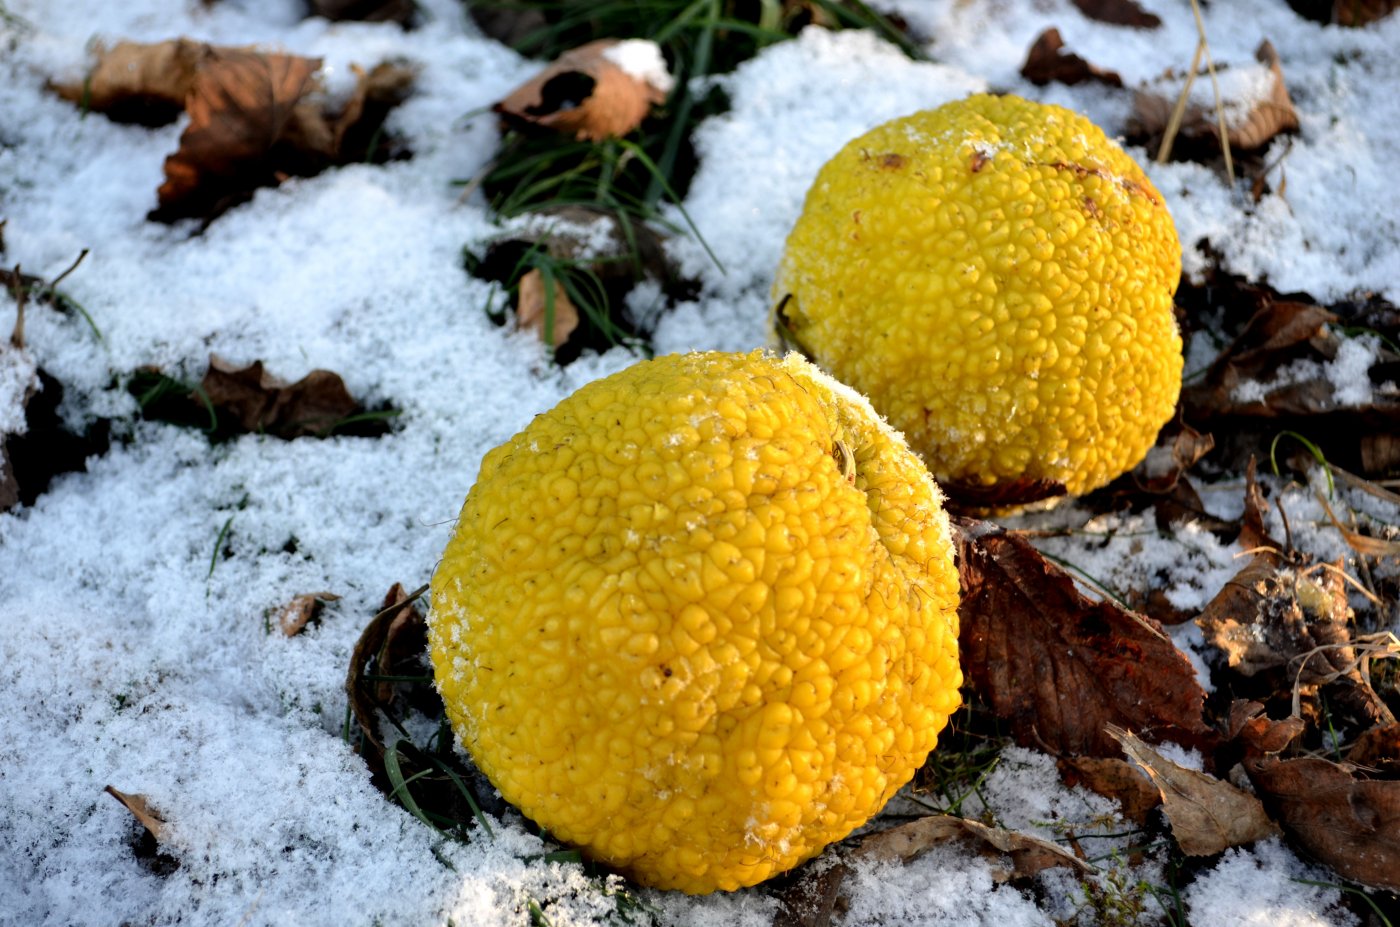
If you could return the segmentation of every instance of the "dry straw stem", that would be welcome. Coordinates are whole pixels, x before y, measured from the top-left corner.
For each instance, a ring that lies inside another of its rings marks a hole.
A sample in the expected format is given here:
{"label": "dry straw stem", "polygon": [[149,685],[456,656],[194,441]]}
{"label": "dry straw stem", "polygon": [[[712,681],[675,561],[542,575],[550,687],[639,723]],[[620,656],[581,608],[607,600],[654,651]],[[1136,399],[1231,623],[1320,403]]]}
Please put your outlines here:
{"label": "dry straw stem", "polygon": [[1235,182],[1235,175],[1232,156],[1218,80],[1210,51],[1198,0],[1190,0],[1199,38],[1181,93],[1174,107],[1157,156],[1157,163],[1164,163],[1168,160],[1174,140],[1180,128],[1202,57],[1204,56],[1214,95],[1218,130],[1226,171],[1232,188]]}
{"label": "dry straw stem", "polygon": [[[1292,690],[1292,716],[1301,718],[1301,701],[1302,675],[1312,657],[1327,651],[1355,648],[1355,658],[1342,667],[1313,681],[1321,685],[1337,681],[1355,672],[1359,673],[1366,686],[1374,691],[1371,681],[1370,664],[1373,659],[1395,658],[1400,657],[1400,641],[1391,631],[1359,636],[1353,640],[1342,643],[1321,645],[1292,658],[1298,665]],[[1396,720],[1382,701],[1376,699],[1375,704],[1384,710],[1388,718],[1382,718],[1382,724],[1394,724]]]}

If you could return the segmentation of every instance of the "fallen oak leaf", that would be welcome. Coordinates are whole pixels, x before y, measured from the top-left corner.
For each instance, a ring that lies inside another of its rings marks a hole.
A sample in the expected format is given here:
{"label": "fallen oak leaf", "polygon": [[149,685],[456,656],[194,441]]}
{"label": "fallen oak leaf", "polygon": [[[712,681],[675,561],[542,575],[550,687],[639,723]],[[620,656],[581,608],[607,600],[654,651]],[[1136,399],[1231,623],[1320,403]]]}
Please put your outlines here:
{"label": "fallen oak leaf", "polygon": [[654,105],[664,102],[674,83],[655,44],[646,40],[599,39],[564,53],[536,76],[519,87],[495,105],[492,109],[516,125],[545,127],[589,142],[628,134],[640,125]]}
{"label": "fallen oak leaf", "polygon": [[1045,30],[1036,38],[1029,51],[1020,73],[1025,78],[1038,86],[1043,86],[1052,82],[1073,85],[1089,81],[1097,81],[1110,86],[1119,87],[1123,86],[1122,77],[1115,72],[1097,67],[1078,55],[1065,50],[1065,44],[1058,29],[1052,27]]}
{"label": "fallen oak leaf", "polygon": [[1227,782],[1180,765],[1166,758],[1132,734],[1111,724],[1107,732],[1121,744],[1125,754],[1145,770],[1160,792],[1163,812],[1181,851],[1188,856],[1214,856],[1231,847],[1254,842],[1281,833],[1269,818],[1258,798]]}
{"label": "fallen oak leaf", "polygon": [[277,623],[279,628],[286,637],[292,637],[300,633],[312,619],[317,616],[325,603],[337,601],[342,597],[334,593],[325,591],[321,592],[297,595],[279,610]]}
{"label": "fallen oak leaf", "polygon": [[157,842],[161,839],[167,822],[158,815],[151,807],[147,797],[140,794],[122,792],[109,784],[104,790],[124,806]]}
{"label": "fallen oak leaf", "polygon": [[1212,736],[1202,717],[1205,695],[1191,665],[1157,623],[1106,601],[1092,601],[1079,592],[1070,576],[1044,559],[1025,539],[985,522],[954,518],[954,532],[962,591],[959,611],[964,672],[996,715],[1008,720],[1017,742],[1061,755],[1116,756],[1119,746],[1104,730],[1109,722],[1151,732],[1154,739],[1169,739],[1195,746],[1208,744]]}

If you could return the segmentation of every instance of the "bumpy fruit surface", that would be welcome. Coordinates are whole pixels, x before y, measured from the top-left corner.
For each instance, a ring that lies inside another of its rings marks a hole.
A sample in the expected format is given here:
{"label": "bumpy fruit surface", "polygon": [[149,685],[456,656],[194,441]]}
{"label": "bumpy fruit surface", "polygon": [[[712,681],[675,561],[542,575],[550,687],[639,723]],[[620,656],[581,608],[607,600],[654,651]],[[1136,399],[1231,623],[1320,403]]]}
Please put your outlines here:
{"label": "bumpy fruit surface", "polygon": [[503,796],[552,834],[648,885],[697,893],[750,885],[796,865],[869,819],[921,765],[959,699],[957,576],[939,491],[920,461],[859,397],[793,354],[784,360],[757,353],[676,355],[646,361],[582,388],[487,455],[432,582],[430,643],[437,684],[459,739]]}
{"label": "bumpy fruit surface", "polygon": [[1163,199],[1134,161],[1087,119],[1065,109],[1007,96],[979,95],[879,126],[846,146],[819,173],[788,241],[773,292],[775,333],[841,380],[861,391],[920,454],[947,490],[1052,480],[1079,494],[1102,485],[1141,461],[1174,409],[1181,383],[1182,352],[1171,304],[1181,273],[1181,246]]}

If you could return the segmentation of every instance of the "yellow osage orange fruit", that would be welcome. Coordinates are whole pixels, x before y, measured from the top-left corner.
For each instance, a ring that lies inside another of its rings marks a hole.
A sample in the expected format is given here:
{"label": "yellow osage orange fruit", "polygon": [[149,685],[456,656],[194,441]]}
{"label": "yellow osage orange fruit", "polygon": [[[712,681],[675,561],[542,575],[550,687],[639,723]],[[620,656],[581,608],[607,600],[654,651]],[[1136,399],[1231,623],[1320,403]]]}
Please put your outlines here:
{"label": "yellow osage orange fruit", "polygon": [[1140,462],[1173,412],[1181,384],[1182,352],[1172,304],[1181,271],[1180,241],[1162,198],[1137,164],[1089,120],[1071,111],[1010,96],[979,95],[878,126],[850,143],[820,170],[786,246],[773,291],[775,333],[836,377],[863,393],[924,458],[933,475],[950,490],[1052,480],[1079,494],[1100,486]]}
{"label": "yellow osage orange fruit", "polygon": [[782,359],[757,353],[674,355],[646,361],[584,387],[487,455],[432,582],[430,642],[437,684],[459,740],[506,799],[552,834],[647,885],[698,893],[754,884],[815,855],[875,814],[923,762],[958,700],[958,582],[941,495],[921,462],[859,396],[794,355]]}

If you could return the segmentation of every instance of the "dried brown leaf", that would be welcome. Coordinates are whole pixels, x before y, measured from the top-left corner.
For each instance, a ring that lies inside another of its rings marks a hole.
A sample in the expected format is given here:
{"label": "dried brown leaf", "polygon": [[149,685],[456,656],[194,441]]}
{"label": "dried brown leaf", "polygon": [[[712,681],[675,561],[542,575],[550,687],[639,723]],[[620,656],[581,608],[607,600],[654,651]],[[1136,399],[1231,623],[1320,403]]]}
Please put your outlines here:
{"label": "dried brown leaf", "polygon": [[608,57],[608,51],[619,43],[617,39],[601,39],[584,45],[563,54],[539,74],[519,87],[494,106],[494,111],[519,124],[544,127],[585,140],[598,141],[608,137],[626,135],[640,125],[654,105],[665,102],[667,91],[629,73]]}
{"label": "dried brown leaf", "polygon": [[1400,892],[1400,781],[1360,779],[1352,767],[1318,758],[1281,759],[1274,757],[1250,757],[1243,762],[1252,784],[1273,816],[1297,845],[1344,877],[1374,888]]}
{"label": "dried brown leaf", "polygon": [[[1256,50],[1256,64],[1240,66],[1257,69],[1268,82],[1269,90],[1267,94],[1244,99],[1222,99],[1219,105],[1225,116],[1226,134],[1232,150],[1242,151],[1258,149],[1281,133],[1296,130],[1300,125],[1286,85],[1279,58],[1271,43],[1266,40]],[[1180,76],[1171,75],[1139,89],[1134,93],[1134,119],[1141,130],[1153,135],[1164,133],[1170,121],[1182,89]],[[1220,121],[1213,97],[1209,103],[1191,101],[1187,104],[1180,122],[1179,133],[1182,138],[1209,140],[1219,147]],[[1198,86],[1209,86],[1207,75],[1197,75]],[[1217,65],[1217,71],[1224,71],[1227,66]]]}
{"label": "dried brown leaf", "polygon": [[1070,576],[1044,559],[1026,540],[988,523],[957,519],[955,529],[962,594],[959,612],[964,669],[973,685],[998,716],[1008,719],[1017,742],[1059,754],[1114,756],[1119,746],[1104,730],[1109,722],[1147,732],[1153,737],[1197,745],[1209,742],[1209,733],[1202,716],[1205,695],[1190,664],[1156,622],[1105,601],[1092,601],[1079,592]]}
{"label": "dried brown leaf", "polygon": [[976,821],[949,815],[930,815],[862,838],[852,854],[853,858],[889,862],[911,862],[935,847],[959,840],[969,840],[980,854],[1000,862],[1003,857],[1009,857],[1010,866],[1001,865],[994,871],[994,878],[1001,881],[1031,877],[1048,868],[1067,866],[1085,874],[1093,871],[1091,867],[1060,846],[1027,834],[989,826]]}
{"label": "dried brown leaf", "polygon": [[1184,413],[1194,422],[1207,422],[1215,418],[1244,416],[1269,419],[1288,415],[1311,414],[1335,409],[1333,385],[1324,379],[1290,383],[1271,390],[1261,398],[1239,399],[1239,389],[1243,384],[1270,380],[1281,367],[1298,358],[1314,356],[1328,338],[1326,326],[1337,321],[1337,315],[1319,306],[1300,302],[1280,300],[1268,302],[1253,315],[1240,333],[1211,364],[1202,380],[1182,391]]}
{"label": "dried brown leaf", "polygon": [[122,804],[150,834],[157,842],[161,839],[166,823],[151,807],[149,801],[146,796],[134,793],[124,793],[109,784],[104,790]]}
{"label": "dried brown leaf", "polygon": [[211,358],[208,370],[201,382],[201,391],[220,416],[231,416],[245,432],[265,432],[286,438],[322,434],[360,408],[338,375],[327,370],[314,370],[295,383],[290,384],[266,372],[261,360],[240,368],[216,356]]}
{"label": "dried brown leaf", "polygon": [[1369,475],[1388,474],[1400,467],[1400,435],[1387,433],[1383,434],[1362,435],[1360,446],[1360,458],[1363,472]]}
{"label": "dried brown leaf", "polygon": [[333,592],[321,592],[297,595],[278,612],[278,625],[284,636],[291,637],[299,634],[318,613],[325,603],[339,600],[340,596]]}
{"label": "dried brown leaf", "polygon": [[1262,550],[1207,604],[1198,621],[1205,638],[1225,654],[1229,667],[1246,676],[1282,669],[1285,691],[1292,689],[1296,713],[1302,686],[1331,685],[1339,708],[1353,712],[1367,724],[1393,722],[1393,715],[1371,687],[1352,637],[1352,616],[1341,562],[1307,567],[1285,560],[1275,551]]}
{"label": "dried brown leaf", "polygon": [[[570,314],[556,321],[568,323],[554,332],[555,360],[566,364],[586,347],[611,344],[619,332],[647,336],[655,324],[658,313],[638,310],[626,298],[641,280],[655,281],[667,295],[680,296],[689,286],[665,251],[663,233],[616,213],[589,207],[570,205],[541,210],[489,244],[482,254],[471,254],[469,265],[474,277],[499,283],[516,294],[516,322],[519,327],[531,327],[544,340],[543,315],[545,289],[543,275],[536,267],[521,274],[531,254],[545,255],[558,271],[555,275],[556,313],[565,303]],[[569,298],[561,302],[557,297],[568,294],[559,277],[567,273],[593,302],[582,314]]]}
{"label": "dried brown leaf", "polygon": [[256,187],[276,179],[267,157],[286,129],[304,95],[312,88],[312,77],[320,66],[320,60],[244,49],[214,49],[198,71],[185,102],[190,121],[181,136],[179,149],[165,160],[165,181],[158,190],[159,207],[151,217],[167,221],[182,217],[215,215],[231,201],[240,201]]}
{"label": "dried brown leaf", "polygon": [[553,347],[563,344],[578,327],[580,321],[579,314],[560,281],[553,280],[553,300],[552,307],[542,272],[537,267],[523,275],[518,284],[516,319],[519,328],[532,330],[544,344]]}
{"label": "dried brown leaf", "polygon": [[383,680],[375,682],[365,679],[366,674],[390,675],[389,671],[402,659],[422,652],[426,644],[426,623],[423,616],[412,603],[427,587],[421,588],[410,596],[400,583],[395,583],[386,594],[381,608],[366,626],[353,648],[346,688],[350,706],[368,750],[358,749],[376,775],[382,774],[385,746],[379,734],[379,706],[389,704],[394,697],[394,684]]}
{"label": "dried brown leaf", "polygon": [[1048,479],[1021,479],[988,485],[977,483],[946,480],[939,483],[946,496],[949,510],[957,513],[976,514],[993,513],[1064,496],[1067,491],[1063,483]]}
{"label": "dried brown leaf", "polygon": [[356,64],[351,67],[357,78],[356,86],[350,98],[334,122],[332,129],[332,154],[337,161],[362,160],[368,153],[368,144],[371,136],[378,133],[389,110],[407,98],[417,77],[417,70],[405,64],[390,62],[382,62],[367,72]]}
{"label": "dried brown leaf", "polygon": [[404,26],[412,19],[416,6],[414,0],[310,0],[313,13],[324,18],[334,21],[350,20],[372,22],[394,22]]}
{"label": "dried brown leaf", "polygon": [[963,841],[992,863],[992,878],[1000,882],[1029,878],[1049,868],[1069,867],[1082,876],[1092,873],[1093,868],[1064,848],[1031,835],[990,826],[968,819],[947,815],[930,815],[866,836],[832,864],[806,871],[784,891],[773,927],[829,927],[835,915],[849,906],[845,880],[852,866],[861,861],[909,863],[937,847]]}
{"label": "dried brown leaf", "polygon": [[1304,731],[1306,725],[1301,718],[1291,716],[1282,720],[1271,719],[1263,714],[1264,706],[1256,701],[1235,700],[1231,705],[1229,715],[1229,739],[1239,743],[1248,757],[1256,759],[1281,753]]}
{"label": "dried brown leaf", "polygon": [[1361,734],[1353,744],[1347,754],[1346,758],[1349,764],[1393,777],[1400,777],[1400,722],[1375,727]]}
{"label": "dried brown leaf", "polygon": [[1140,824],[1146,823],[1149,813],[1162,804],[1162,795],[1149,779],[1130,763],[1114,757],[1086,757],[1068,756],[1057,759],[1057,765],[1063,782],[1070,787],[1081,786],[1118,802],[1124,819]]}
{"label": "dried brown leaf", "polygon": [[146,124],[160,124],[171,121],[184,106],[199,69],[216,50],[207,44],[186,39],[176,39],[153,44],[121,42],[108,49],[99,48],[95,65],[83,82],[54,85],[54,90],[65,99],[123,121],[137,121]]}
{"label": "dried brown leaf", "polygon": [[1160,792],[1163,810],[1180,849],[1188,856],[1212,856],[1232,847],[1279,834],[1277,826],[1270,820],[1260,800],[1237,787],[1214,777],[1182,766],[1166,758],[1129,732],[1111,725],[1108,732],[1122,745],[1124,753],[1146,771]]}
{"label": "dried brown leaf", "polygon": [[1132,0],[1074,0],[1075,6],[1088,17],[1105,23],[1141,28],[1155,28],[1161,25],[1160,18],[1144,9]]}
{"label": "dried brown leaf", "polygon": [[1389,15],[1400,7],[1400,0],[1333,0],[1333,22],[1339,25],[1353,27],[1360,27],[1379,20]]}
{"label": "dried brown leaf", "polygon": [[1246,466],[1246,486],[1243,512],[1241,518],[1241,530],[1237,540],[1242,549],[1249,550],[1266,547],[1282,551],[1282,546],[1270,536],[1264,526],[1264,516],[1270,510],[1257,481],[1257,459],[1251,455]]}
{"label": "dried brown leaf", "polygon": [[1030,49],[1021,70],[1022,76],[1040,87],[1052,82],[1073,85],[1088,81],[1098,81],[1113,87],[1122,87],[1122,77],[1115,72],[1097,67],[1078,55],[1065,50],[1064,42],[1057,28],[1049,28],[1039,35]]}

